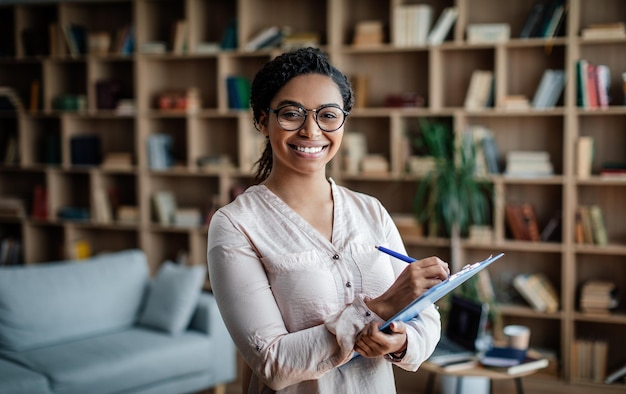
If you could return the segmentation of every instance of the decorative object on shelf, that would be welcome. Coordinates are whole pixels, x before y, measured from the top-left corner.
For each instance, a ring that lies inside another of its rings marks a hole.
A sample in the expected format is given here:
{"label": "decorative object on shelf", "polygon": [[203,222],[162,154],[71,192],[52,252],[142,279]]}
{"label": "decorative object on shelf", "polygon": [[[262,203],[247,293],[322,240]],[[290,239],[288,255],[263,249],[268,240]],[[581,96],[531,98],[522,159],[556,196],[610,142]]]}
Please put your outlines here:
{"label": "decorative object on shelf", "polygon": [[361,21],[356,24],[352,45],[356,47],[365,47],[378,46],[383,44],[383,23],[379,20],[368,20],[364,21]]}
{"label": "decorative object on shelf", "polygon": [[593,159],[594,145],[594,138],[590,136],[579,136],[576,141],[576,176],[582,179],[587,178],[591,177]]}
{"label": "decorative object on shelf", "polygon": [[91,31],[87,33],[87,52],[91,55],[97,55],[102,56],[106,55],[110,52],[111,48],[111,35],[106,31]]}
{"label": "decorative object on shelf", "polygon": [[53,110],[67,111],[85,111],[87,108],[87,99],[85,95],[69,94],[62,94],[53,98],[52,105]]}
{"label": "decorative object on shelf", "polygon": [[414,92],[400,92],[402,93],[390,94],[385,96],[384,101],[384,107],[398,107],[402,108],[419,107],[424,107],[426,103],[424,96],[418,93]]}
{"label": "decorative object on shelf", "polygon": [[533,206],[529,203],[507,203],[505,206],[505,215],[506,223],[514,240],[524,241],[539,241],[541,240],[537,218]]}
{"label": "decorative object on shelf", "polygon": [[463,234],[467,234],[470,224],[486,224],[489,218],[489,198],[492,190],[486,182],[475,177],[476,163],[476,147],[472,139],[467,143],[455,144],[452,130],[442,123],[420,118],[420,126],[422,139],[414,142],[418,145],[423,145],[435,160],[435,166],[419,183],[414,202],[414,209],[419,222],[428,222],[428,236],[436,236],[439,232],[438,226],[441,220],[453,243],[452,258],[453,268],[461,263],[460,248],[460,239]]}
{"label": "decorative object on shelf", "polygon": [[353,175],[359,174],[361,171],[361,165],[363,158],[368,154],[367,139],[363,133],[354,131],[345,132],[343,138],[342,150],[343,168],[346,174]]}
{"label": "decorative object on shelf", "polygon": [[498,43],[507,42],[510,38],[510,25],[505,23],[481,23],[479,24],[470,24],[467,28],[467,41],[472,44],[487,43]]}

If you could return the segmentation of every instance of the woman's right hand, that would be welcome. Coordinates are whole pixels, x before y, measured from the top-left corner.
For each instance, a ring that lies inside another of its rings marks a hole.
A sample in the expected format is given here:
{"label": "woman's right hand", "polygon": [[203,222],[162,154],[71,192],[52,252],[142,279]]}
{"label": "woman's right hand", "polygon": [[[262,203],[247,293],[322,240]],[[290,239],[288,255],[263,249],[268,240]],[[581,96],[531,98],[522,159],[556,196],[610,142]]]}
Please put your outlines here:
{"label": "woman's right hand", "polygon": [[403,308],[430,288],[448,278],[450,271],[447,263],[435,256],[431,256],[408,264],[392,285],[380,296],[366,302],[369,309],[385,320],[389,319]]}

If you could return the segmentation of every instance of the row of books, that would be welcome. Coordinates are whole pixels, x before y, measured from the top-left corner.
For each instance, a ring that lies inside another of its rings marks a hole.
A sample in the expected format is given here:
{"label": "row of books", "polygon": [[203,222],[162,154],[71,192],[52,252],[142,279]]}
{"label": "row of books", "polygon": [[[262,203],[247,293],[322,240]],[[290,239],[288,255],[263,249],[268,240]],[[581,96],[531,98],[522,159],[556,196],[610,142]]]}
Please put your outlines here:
{"label": "row of books", "polygon": [[[55,23],[49,25],[49,52],[50,56],[55,57],[60,56],[61,52],[60,46],[62,41],[67,48],[67,51],[71,57],[76,57],[90,54],[101,55],[113,54],[128,55],[134,53],[134,31],[133,27],[129,25],[121,27],[113,33],[102,30],[89,30],[86,26],[79,24],[75,24],[59,25]],[[36,38],[45,42],[45,36]],[[47,53],[37,53],[40,55],[46,55]]]}
{"label": "row of books", "polygon": [[516,275],[513,280],[513,286],[530,306],[536,311],[553,313],[558,311],[560,303],[558,294],[554,286],[545,274],[541,273],[533,273],[531,274],[526,273]]}
{"label": "row of books", "polygon": [[392,39],[393,44],[397,46],[410,46],[439,45],[444,41],[456,21],[458,14],[458,9],[455,7],[450,7],[444,8],[433,26],[434,14],[432,6],[427,4],[407,4],[394,7]]}
{"label": "row of books", "polygon": [[6,236],[0,239],[0,266],[6,266],[22,264],[23,263],[22,250],[22,245],[21,240],[14,237]]}
{"label": "row of books", "polygon": [[[531,102],[524,96],[518,95],[508,96],[501,104],[502,108],[509,110],[523,110],[527,109],[531,106],[536,109],[547,109],[554,108],[559,101],[563,93],[565,85],[565,74],[564,70],[554,69],[546,69],[543,73]],[[465,109],[470,111],[484,109],[494,106],[494,75],[492,70],[474,70],[470,78],[470,82],[465,96],[464,105]]]}
{"label": "row of books", "polygon": [[586,109],[605,108],[609,107],[610,97],[609,95],[611,82],[611,74],[610,69],[607,65],[595,64],[585,59],[579,59],[576,63],[577,89],[577,102],[578,106]]}
{"label": "row of books", "polygon": [[533,97],[531,104],[534,109],[550,109],[555,107],[563,93],[565,85],[565,71],[560,69],[547,69],[543,71],[542,77]]}
{"label": "row of books", "polygon": [[581,290],[580,301],[580,308],[582,312],[594,314],[609,314],[611,310],[617,308],[618,304],[617,293],[617,287],[615,283],[611,281],[591,280],[584,283]]}
{"label": "row of books", "polygon": [[604,382],[607,376],[607,365],[608,341],[597,339],[579,339],[571,342],[570,378],[575,381],[580,381],[600,383]]}
{"label": "row of books", "polygon": [[603,211],[601,207],[597,205],[580,205],[576,208],[575,219],[575,242],[581,244],[592,244],[602,246],[608,244],[608,235],[605,223]]}
{"label": "row of books", "polygon": [[564,23],[567,11],[567,6],[564,0],[539,0],[534,3],[520,32],[519,38],[551,38],[557,36],[562,35],[565,24]]}

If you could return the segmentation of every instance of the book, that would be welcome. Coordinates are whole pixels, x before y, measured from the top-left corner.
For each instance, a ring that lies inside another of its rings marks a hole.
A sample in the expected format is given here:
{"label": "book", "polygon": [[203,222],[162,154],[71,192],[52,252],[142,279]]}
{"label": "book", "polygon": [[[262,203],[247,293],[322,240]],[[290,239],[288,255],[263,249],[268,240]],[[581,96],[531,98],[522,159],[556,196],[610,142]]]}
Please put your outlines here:
{"label": "book", "polygon": [[497,367],[489,366],[489,368],[501,372],[511,375],[515,375],[545,368],[549,366],[549,360],[546,358],[536,358],[527,356],[520,362],[518,364],[506,367]]}
{"label": "book", "polygon": [[172,30],[172,42],[171,46],[173,54],[183,54],[188,52],[188,23],[184,20],[179,20],[174,23]]}
{"label": "book", "polygon": [[526,357],[527,351],[526,349],[519,349],[511,347],[501,347],[495,346],[485,352],[480,358],[480,362],[483,366],[496,367],[506,367],[506,368],[518,365],[524,361]]}
{"label": "book", "polygon": [[491,101],[493,78],[493,71],[489,70],[474,70],[471,76],[469,85],[464,102],[464,106],[466,110],[475,110],[487,108]]}
{"label": "book", "polygon": [[452,372],[459,371],[475,367],[479,364],[478,360],[474,357],[458,360],[451,361],[438,365],[442,370],[446,372]]}
{"label": "book", "polygon": [[535,310],[542,312],[547,309],[547,304],[537,293],[533,292],[528,284],[528,280],[529,274],[520,274],[515,276],[513,280],[513,286],[527,303]]}
{"label": "book", "polygon": [[280,35],[281,35],[281,27],[274,25],[265,28],[259,31],[246,42],[243,47],[244,51],[254,51],[259,49],[266,45]]}
{"label": "book", "polygon": [[607,384],[615,383],[617,381],[622,378],[626,375],[626,365],[623,365],[623,366],[614,370],[604,379],[604,383]]}
{"label": "book", "polygon": [[552,108],[555,106],[564,90],[565,82],[565,70],[550,69],[546,69],[542,75],[540,82],[536,90],[531,103],[532,107],[536,109],[547,109]]}
{"label": "book", "polygon": [[393,15],[392,38],[393,44],[397,46],[422,46],[427,44],[428,40],[428,36],[433,20],[433,9],[431,5],[425,4],[403,4],[395,7]]}
{"label": "book", "polygon": [[505,218],[508,226],[514,239],[526,241],[540,241],[540,236],[538,224],[533,206],[528,203],[509,203],[505,205]]}
{"label": "book", "polygon": [[608,240],[607,231],[604,220],[603,212],[600,206],[596,205],[592,205],[589,207],[589,211],[591,222],[591,228],[592,228],[594,244],[598,245],[603,246],[608,244]]}
{"label": "book", "polygon": [[526,285],[529,287],[530,291],[538,295],[544,302],[546,306],[545,312],[554,313],[558,311],[559,307],[559,297],[557,292],[552,283],[544,273],[535,273],[527,276]]}
{"label": "book", "polygon": [[162,225],[169,225],[173,224],[174,220],[174,214],[177,208],[176,198],[172,192],[164,190],[166,191],[159,191],[153,194],[153,204],[156,216],[157,222]]}
{"label": "book", "polygon": [[577,138],[576,145],[576,175],[580,178],[587,178],[591,176],[591,172],[594,152],[594,138],[590,136],[581,136]]}
{"label": "book", "polygon": [[622,38],[626,38],[626,24],[623,22],[611,22],[607,23],[601,23],[591,24],[587,26],[581,30],[581,37],[584,39],[599,39]]}
{"label": "book", "polygon": [[434,26],[430,32],[428,36],[428,43],[431,45],[440,45],[445,39],[447,35],[448,35],[458,16],[458,8],[454,7],[446,7],[442,12],[436,22]]}
{"label": "book", "polygon": [[542,17],[546,3],[542,1],[536,1],[532,6],[529,12],[526,20],[523,26],[519,35],[519,38],[531,38],[537,36],[538,27]]}

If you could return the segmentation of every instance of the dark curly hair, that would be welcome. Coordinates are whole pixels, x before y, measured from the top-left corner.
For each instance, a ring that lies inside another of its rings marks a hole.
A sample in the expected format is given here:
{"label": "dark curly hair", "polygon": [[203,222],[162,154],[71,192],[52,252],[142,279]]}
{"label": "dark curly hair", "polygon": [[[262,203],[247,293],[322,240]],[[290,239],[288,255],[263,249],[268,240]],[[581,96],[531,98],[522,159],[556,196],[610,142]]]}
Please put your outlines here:
{"label": "dark curly hair", "polygon": [[[253,120],[257,130],[261,115],[270,107],[270,102],[282,87],[295,77],[306,74],[320,74],[330,77],[338,87],[343,100],[343,108],[347,111],[351,111],[354,101],[353,93],[349,78],[331,64],[328,55],[317,48],[307,47],[284,53],[265,64],[257,73],[252,81],[251,88],[250,102],[253,113]],[[259,183],[265,180],[270,174],[272,167],[272,149],[268,139],[262,156],[255,164],[257,168],[256,179]]]}

